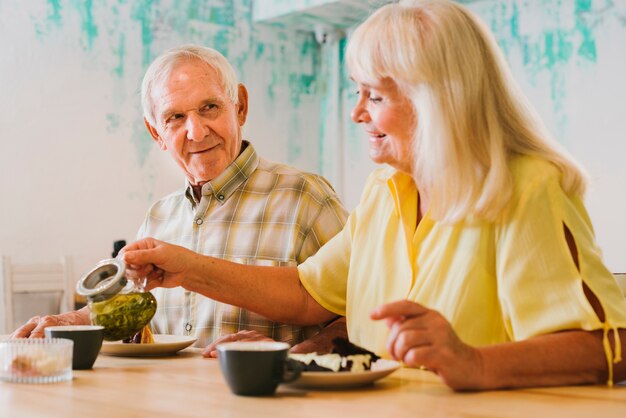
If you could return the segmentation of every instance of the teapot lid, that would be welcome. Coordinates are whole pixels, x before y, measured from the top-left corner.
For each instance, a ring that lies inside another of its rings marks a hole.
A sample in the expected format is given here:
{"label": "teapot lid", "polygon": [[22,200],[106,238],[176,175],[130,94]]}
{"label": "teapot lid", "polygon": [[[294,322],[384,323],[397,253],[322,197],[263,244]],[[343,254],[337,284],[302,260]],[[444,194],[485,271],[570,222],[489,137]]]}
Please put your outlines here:
{"label": "teapot lid", "polygon": [[79,280],[76,286],[76,291],[79,295],[91,298],[106,299],[120,292],[127,285],[127,280],[124,275],[125,271],[125,266],[124,262],[116,258],[102,260],[99,262]]}

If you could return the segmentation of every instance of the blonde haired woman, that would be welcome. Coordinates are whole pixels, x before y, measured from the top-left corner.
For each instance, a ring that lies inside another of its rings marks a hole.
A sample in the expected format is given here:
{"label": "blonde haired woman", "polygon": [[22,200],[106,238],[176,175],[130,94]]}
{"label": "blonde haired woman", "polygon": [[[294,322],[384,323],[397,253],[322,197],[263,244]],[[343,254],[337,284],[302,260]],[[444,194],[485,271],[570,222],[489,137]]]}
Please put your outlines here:
{"label": "blonde haired woman", "polygon": [[307,324],[328,320],[336,314],[346,315],[350,340],[382,355],[400,360],[407,366],[431,369],[455,390],[594,383],[626,379],[626,367],[620,356],[626,340],[626,302],[613,278],[602,262],[582,200],[586,178],[574,162],[552,141],[517,89],[492,37],[474,15],[461,6],[446,0],[402,1],[382,7],[354,32],[345,55],[359,95],[352,117],[368,134],[370,159],[389,166],[370,175],[360,203],[350,217],[345,229],[297,269],[241,266],[195,254],[149,238],[127,247],[126,260],[134,276],[147,276],[151,286],[180,286],[232,304],[240,305],[278,321]]}

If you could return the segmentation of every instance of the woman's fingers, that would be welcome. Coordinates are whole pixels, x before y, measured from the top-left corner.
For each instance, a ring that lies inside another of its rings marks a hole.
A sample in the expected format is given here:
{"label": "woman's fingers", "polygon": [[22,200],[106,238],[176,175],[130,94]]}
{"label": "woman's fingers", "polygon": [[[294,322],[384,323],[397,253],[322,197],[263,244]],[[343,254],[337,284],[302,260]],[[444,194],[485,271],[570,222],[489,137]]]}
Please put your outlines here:
{"label": "woman's fingers", "polygon": [[403,300],[381,305],[376,308],[370,315],[371,319],[378,320],[390,318],[394,318],[418,316],[427,313],[429,309],[417,303],[406,300]]}
{"label": "woman's fingers", "polygon": [[416,318],[411,318],[396,322],[392,324],[387,342],[387,350],[392,357],[398,360],[402,360],[409,349],[413,347],[417,347],[431,344],[430,334],[427,326],[420,316]]}

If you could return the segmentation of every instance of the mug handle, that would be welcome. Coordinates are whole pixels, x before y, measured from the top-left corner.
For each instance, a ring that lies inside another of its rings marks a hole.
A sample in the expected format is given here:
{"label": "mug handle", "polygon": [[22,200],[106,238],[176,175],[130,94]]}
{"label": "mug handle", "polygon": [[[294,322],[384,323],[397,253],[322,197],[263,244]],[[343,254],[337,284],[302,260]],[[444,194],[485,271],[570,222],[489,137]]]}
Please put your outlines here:
{"label": "mug handle", "polygon": [[287,383],[295,381],[296,379],[300,377],[303,367],[301,363],[295,360],[289,358],[285,360],[283,374],[281,377],[281,383]]}

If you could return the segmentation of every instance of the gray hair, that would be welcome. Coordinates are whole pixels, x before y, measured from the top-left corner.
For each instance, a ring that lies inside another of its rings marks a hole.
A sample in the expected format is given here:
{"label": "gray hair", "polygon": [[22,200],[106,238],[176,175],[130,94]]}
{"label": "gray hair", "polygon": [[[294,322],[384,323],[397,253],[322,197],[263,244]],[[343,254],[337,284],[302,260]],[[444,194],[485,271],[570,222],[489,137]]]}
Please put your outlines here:
{"label": "gray hair", "polygon": [[154,105],[152,95],[152,91],[155,84],[166,78],[177,65],[184,61],[197,60],[204,62],[217,72],[222,88],[226,91],[227,95],[234,104],[238,104],[238,82],[236,74],[232,66],[222,54],[216,50],[212,48],[191,44],[187,44],[168,50],[155,59],[150,65],[146,71],[141,84],[141,99],[144,116],[151,125],[155,126]]}

